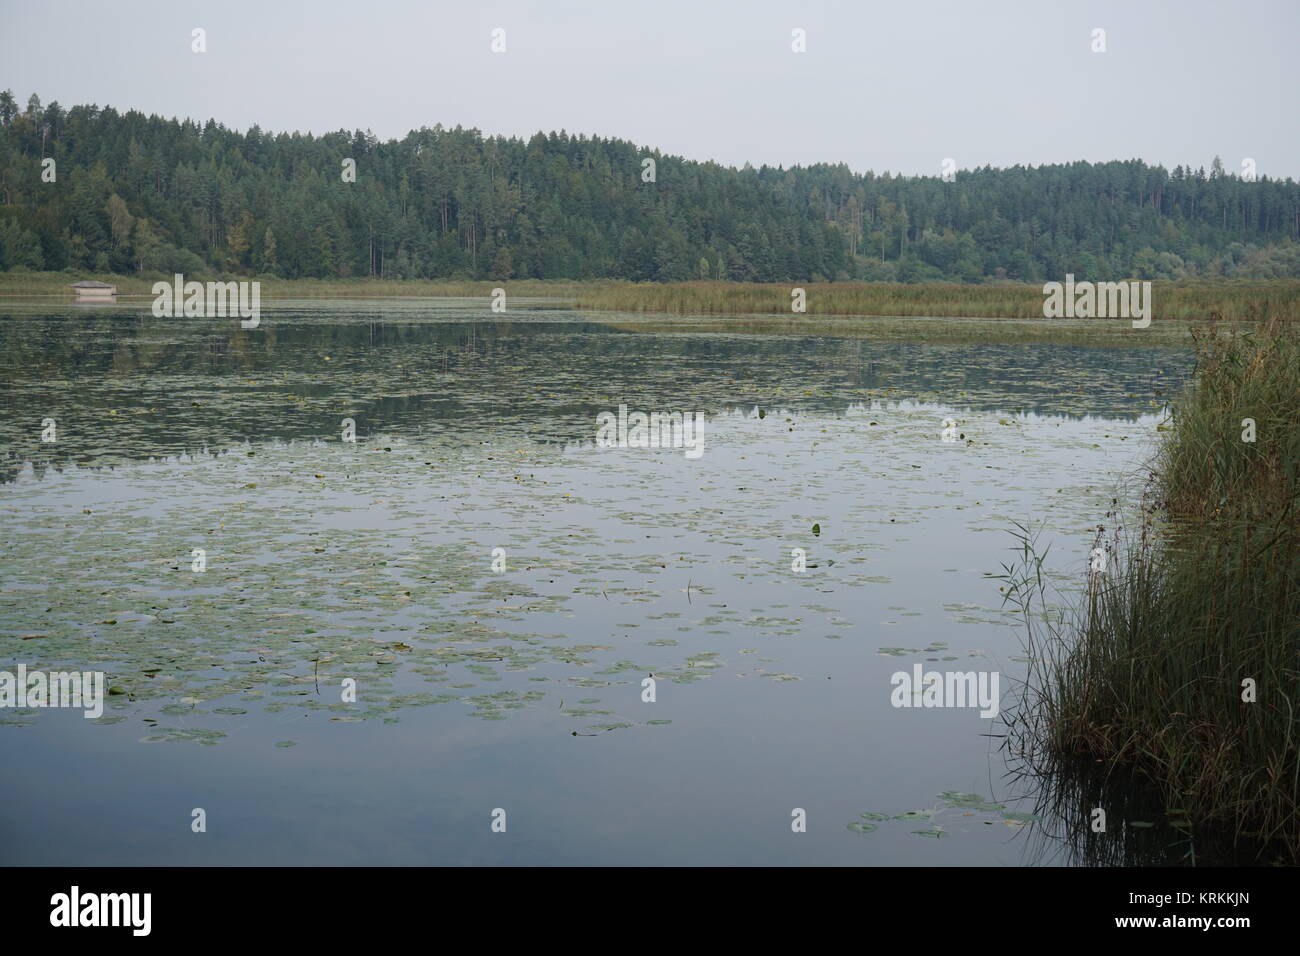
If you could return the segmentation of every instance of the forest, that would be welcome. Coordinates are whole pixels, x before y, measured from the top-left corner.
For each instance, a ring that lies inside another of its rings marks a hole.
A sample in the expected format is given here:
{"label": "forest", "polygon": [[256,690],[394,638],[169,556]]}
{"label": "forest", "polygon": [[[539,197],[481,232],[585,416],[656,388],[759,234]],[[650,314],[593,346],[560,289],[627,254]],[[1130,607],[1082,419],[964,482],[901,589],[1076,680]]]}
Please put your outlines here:
{"label": "forest", "polygon": [[673,156],[623,140],[556,132],[520,137],[484,136],[478,129],[422,127],[399,140],[380,141],[369,131],[309,133],[248,130],[92,105],[64,107],[31,94],[24,109],[8,90],[0,94],[0,271],[70,270],[117,275],[243,275],[268,278],[505,279],[612,279],[664,282],[704,279],[752,282],[1042,282],[1073,274],[1077,279],[1300,278],[1300,183],[1236,174],[1216,156],[1208,167],[1164,169],[1139,160],[960,170],[951,178],[852,172],[845,164],[735,168]]}

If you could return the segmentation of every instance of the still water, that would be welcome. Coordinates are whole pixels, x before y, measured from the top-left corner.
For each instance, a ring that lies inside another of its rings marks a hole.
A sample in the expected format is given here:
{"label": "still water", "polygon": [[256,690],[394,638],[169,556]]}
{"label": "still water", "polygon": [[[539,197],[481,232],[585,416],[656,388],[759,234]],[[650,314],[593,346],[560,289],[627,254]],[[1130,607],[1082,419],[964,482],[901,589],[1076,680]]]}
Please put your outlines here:
{"label": "still water", "polygon": [[[1098,522],[1138,484],[1168,397],[1188,376],[1192,356],[1183,348],[941,343],[947,324],[916,319],[905,336],[821,328],[775,334],[757,321],[702,324],[524,306],[494,316],[480,303],[359,301],[266,306],[257,330],[222,320],[155,320],[141,304],[94,310],[0,305],[0,669],[103,670],[112,693],[99,720],[63,709],[0,709],[0,751],[9,770],[0,789],[0,862],[11,864],[1035,864],[1071,861],[1041,838],[1032,788],[1008,775],[999,721],[971,708],[895,708],[891,675],[914,668],[997,673],[1005,706],[1025,668],[1021,638],[995,578],[1013,558],[1015,521],[1041,529],[1053,582],[1067,595],[1080,585]],[[624,406],[646,412],[704,412],[703,451],[594,447],[597,414]],[[207,832],[192,832],[194,809],[205,811]],[[342,441],[344,418],[355,422],[356,443]]]}

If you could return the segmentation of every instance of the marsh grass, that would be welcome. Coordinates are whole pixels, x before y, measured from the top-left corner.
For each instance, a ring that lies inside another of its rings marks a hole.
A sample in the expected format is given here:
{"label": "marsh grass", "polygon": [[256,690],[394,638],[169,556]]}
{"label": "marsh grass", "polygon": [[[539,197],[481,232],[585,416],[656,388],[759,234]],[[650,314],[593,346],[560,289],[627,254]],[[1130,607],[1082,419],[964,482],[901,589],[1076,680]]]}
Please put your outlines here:
{"label": "marsh grass", "polygon": [[[812,316],[1043,319],[1042,284],[1005,282],[990,285],[870,283],[737,283],[731,282],[637,283],[605,279],[570,280],[348,279],[282,279],[262,276],[204,275],[197,280],[260,280],[263,299],[290,298],[458,297],[486,298],[499,286],[511,297],[548,299],[584,310],[692,315],[784,316],[798,322]],[[1300,280],[1220,280],[1153,282],[1152,310],[1155,320],[1245,320],[1256,314],[1300,315]],[[125,276],[72,272],[0,272],[0,299],[10,296],[51,296],[74,300],[69,284],[85,277],[110,282],[125,296],[150,296],[153,283],[172,276]],[[791,289],[797,286],[807,289],[807,313],[791,313]]]}
{"label": "marsh grass", "polygon": [[[1192,845],[1255,847],[1258,857],[1300,860],[1300,515],[1300,338],[1276,317],[1237,334],[1215,327],[1196,331],[1197,369],[1194,384],[1174,408],[1174,423],[1152,462],[1139,513],[1128,523],[1115,512],[1099,527],[1097,545],[1109,551],[1106,573],[1089,571],[1083,596],[1072,611],[1048,610],[1037,549],[1029,531],[1020,528],[1021,558],[1006,570],[1008,600],[1022,611],[1031,663],[1019,706],[1009,718],[1008,747],[1029,764],[1057,777],[1077,775],[1078,767],[1100,763],[1107,775],[1131,774],[1154,787]],[[1243,441],[1243,417],[1256,419],[1256,442]],[[1243,701],[1246,680],[1254,681],[1255,702]]]}
{"label": "marsh grass", "polygon": [[[791,289],[801,287],[807,291],[806,315],[1043,318],[1043,284],[1002,283],[989,285],[872,283],[741,283],[700,281],[670,284],[613,282],[579,291],[577,308],[616,311],[709,314],[791,315]],[[1257,314],[1300,315],[1300,280],[1186,280],[1175,282],[1153,282],[1151,295],[1153,319],[1206,319],[1243,320]]]}

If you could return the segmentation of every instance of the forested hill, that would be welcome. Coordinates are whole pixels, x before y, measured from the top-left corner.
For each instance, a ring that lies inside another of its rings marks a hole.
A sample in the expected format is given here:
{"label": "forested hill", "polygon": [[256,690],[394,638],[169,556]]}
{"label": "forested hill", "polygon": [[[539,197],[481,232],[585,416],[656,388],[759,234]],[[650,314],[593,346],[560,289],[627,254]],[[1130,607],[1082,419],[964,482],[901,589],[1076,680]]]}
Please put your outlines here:
{"label": "forested hill", "polygon": [[[8,92],[0,95],[0,269],[75,269],[106,273],[229,273],[294,277],[618,278],[669,281],[704,277],[756,281],[872,279],[904,281],[1081,278],[1175,278],[1183,275],[1300,278],[1300,185],[1290,179],[1247,181],[1214,162],[1210,170],[1154,167],[1135,161],[958,171],[954,180],[854,173],[842,165],[737,169],[670,156],[620,140],[540,132],[530,139],[485,137],[477,130],[425,128],[383,143],[369,133],[275,134],[86,106],[42,105],[34,95],[23,109]],[[54,182],[42,181],[45,157],[54,159]],[[355,182],[343,181],[347,159],[355,160]],[[655,160],[654,182],[644,181],[647,159]]]}

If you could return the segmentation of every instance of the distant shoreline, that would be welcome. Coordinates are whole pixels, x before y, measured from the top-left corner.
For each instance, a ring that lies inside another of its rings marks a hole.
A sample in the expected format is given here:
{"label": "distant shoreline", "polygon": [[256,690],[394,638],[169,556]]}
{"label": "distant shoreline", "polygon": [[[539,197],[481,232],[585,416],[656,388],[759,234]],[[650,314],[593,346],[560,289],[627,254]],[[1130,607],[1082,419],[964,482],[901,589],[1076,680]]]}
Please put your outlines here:
{"label": "distant shoreline", "polygon": [[[477,280],[293,279],[211,275],[193,277],[203,281],[260,280],[263,299],[430,298],[489,298],[495,288],[505,289],[508,297],[549,300],[583,310],[694,315],[765,315],[798,321],[810,317],[908,317],[1042,319],[1044,295],[1040,283],[1006,283],[971,285],[948,283],[789,282],[765,283],[702,281],[676,283],[638,283],[615,280]],[[1246,320],[1263,313],[1300,319],[1300,280],[1215,279],[1153,282],[1153,319],[1158,320]],[[171,277],[94,275],[63,272],[0,272],[0,300],[18,297],[50,297],[75,302],[71,282],[95,277],[118,287],[120,297],[150,297],[154,283]],[[794,289],[806,290],[806,312],[792,312],[791,295]]]}

